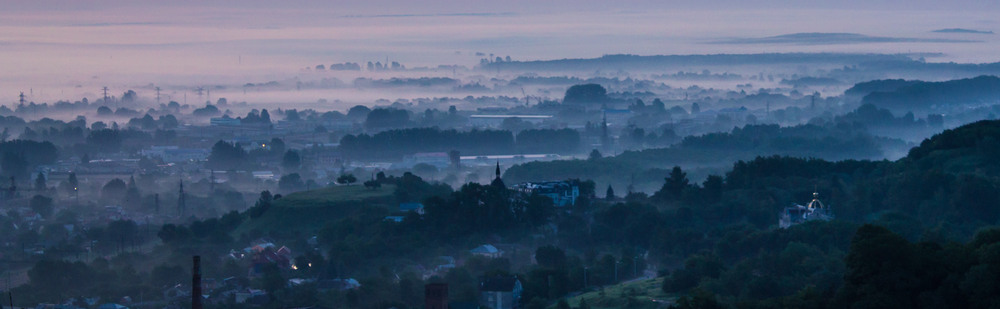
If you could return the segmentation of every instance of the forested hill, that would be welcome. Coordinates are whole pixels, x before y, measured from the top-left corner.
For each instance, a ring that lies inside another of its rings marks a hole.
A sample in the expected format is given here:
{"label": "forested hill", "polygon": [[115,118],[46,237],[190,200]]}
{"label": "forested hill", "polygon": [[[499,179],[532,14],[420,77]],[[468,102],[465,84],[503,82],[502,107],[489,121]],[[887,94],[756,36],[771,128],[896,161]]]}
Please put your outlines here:
{"label": "forested hill", "polygon": [[974,104],[982,102],[994,102],[1000,99],[1000,77],[983,75],[978,77],[940,82],[919,82],[907,85],[903,82],[890,80],[880,82],[883,86],[865,85],[865,88],[877,89],[882,88],[892,90],[871,92],[862,99],[862,104],[872,104],[879,107],[901,112],[922,110],[938,106],[966,104]]}
{"label": "forested hill", "polygon": [[881,159],[892,153],[904,153],[909,148],[903,141],[872,136],[862,127],[847,123],[833,125],[803,125],[791,127],[780,127],[776,125],[750,125],[727,132],[713,133],[697,136],[688,136],[680,143],[668,148],[657,148],[638,151],[628,151],[618,156],[583,160],[568,160],[544,162],[532,162],[514,166],[506,171],[504,177],[514,182],[576,178],[593,180],[602,188],[610,184],[617,188],[632,184],[637,190],[649,192],[660,185],[663,169],[676,165],[705,167],[722,170],[730,167],[732,162],[752,159],[758,156],[770,156],[775,155],[832,160],[859,159]]}

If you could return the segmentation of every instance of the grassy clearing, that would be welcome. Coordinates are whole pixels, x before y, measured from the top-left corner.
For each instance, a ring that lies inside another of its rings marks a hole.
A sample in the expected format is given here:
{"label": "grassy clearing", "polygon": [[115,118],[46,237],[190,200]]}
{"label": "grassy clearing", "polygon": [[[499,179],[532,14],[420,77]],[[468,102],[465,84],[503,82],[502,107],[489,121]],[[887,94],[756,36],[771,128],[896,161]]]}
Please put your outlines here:
{"label": "grassy clearing", "polygon": [[593,309],[630,308],[665,308],[672,304],[676,297],[665,293],[661,289],[662,282],[663,278],[654,278],[634,281],[595,289],[591,291],[572,297],[566,299],[570,306],[574,308],[578,307],[582,299],[586,299],[588,306]]}
{"label": "grassy clearing", "polygon": [[240,226],[233,234],[238,235],[256,230],[265,233],[277,233],[287,235],[311,235],[328,224],[358,211],[365,207],[374,207],[385,208],[387,213],[395,205],[391,205],[395,185],[384,185],[379,189],[367,189],[362,185],[355,186],[343,186],[327,187],[319,189],[292,193],[275,201],[272,207],[259,217],[251,219]]}
{"label": "grassy clearing", "polygon": [[319,207],[337,204],[341,202],[356,201],[361,201],[383,203],[387,202],[386,198],[391,197],[395,189],[395,185],[384,185],[378,189],[369,189],[359,185],[352,185],[348,186],[335,186],[306,191],[291,193],[275,202],[275,206],[284,207]]}

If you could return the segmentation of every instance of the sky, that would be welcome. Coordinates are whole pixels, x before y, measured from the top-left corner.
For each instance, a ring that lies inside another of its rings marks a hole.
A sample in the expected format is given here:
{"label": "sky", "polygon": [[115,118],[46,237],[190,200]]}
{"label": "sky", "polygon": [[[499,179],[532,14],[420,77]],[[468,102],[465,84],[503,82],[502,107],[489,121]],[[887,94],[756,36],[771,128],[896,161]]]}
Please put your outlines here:
{"label": "sky", "polygon": [[[0,98],[16,99],[17,92],[26,90],[38,101],[51,101],[95,93],[103,84],[119,88],[155,85],[183,87],[205,84],[238,84],[293,78],[306,67],[343,62],[398,61],[410,67],[456,64],[472,67],[479,61],[478,52],[526,60],[597,57],[607,54],[673,54],[803,52],[943,53],[943,57],[928,61],[1000,62],[998,35],[932,33],[935,29],[958,28],[1000,32],[1000,1],[759,1],[526,1],[410,1],[388,0],[358,1],[281,1],[245,0],[172,1],[0,0]],[[813,44],[782,43],[758,44],[722,44],[718,43],[810,32],[853,33],[877,37],[962,40],[967,42],[917,42]]]}

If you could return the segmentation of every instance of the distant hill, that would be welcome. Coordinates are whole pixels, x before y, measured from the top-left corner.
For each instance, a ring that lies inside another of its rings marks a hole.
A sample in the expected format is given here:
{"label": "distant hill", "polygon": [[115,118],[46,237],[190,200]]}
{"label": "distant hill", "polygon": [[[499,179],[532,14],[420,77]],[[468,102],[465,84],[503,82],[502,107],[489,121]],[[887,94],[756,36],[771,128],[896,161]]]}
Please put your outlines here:
{"label": "distant hill", "polygon": [[891,92],[903,87],[909,86],[921,83],[921,81],[909,81],[901,79],[890,79],[886,80],[875,80],[858,83],[844,92],[846,96],[857,97],[863,97],[874,92]]}
{"label": "distant hill", "polygon": [[727,44],[789,44],[812,45],[841,44],[874,43],[898,43],[921,42],[944,43],[955,43],[978,42],[973,40],[925,38],[889,37],[872,36],[854,33],[795,33],[789,34],[757,38],[741,38],[719,41],[714,43]]}
{"label": "distant hill", "polygon": [[[899,112],[926,109],[936,105],[951,105],[984,102],[994,102],[1000,99],[1000,79],[996,76],[985,76],[940,82],[919,82],[887,91],[876,91],[863,96],[862,104],[869,104]],[[884,84],[888,86],[899,86],[907,82],[893,81]]]}
{"label": "distant hill", "polygon": [[978,34],[994,34],[994,32],[992,31],[986,31],[970,29],[958,28],[947,28],[945,29],[940,29],[932,31],[932,32],[939,33],[957,33]]}
{"label": "distant hill", "polygon": [[803,125],[791,127],[780,127],[776,125],[750,125],[730,131],[685,137],[680,143],[666,148],[654,148],[637,151],[627,151],[617,156],[591,160],[562,160],[542,162],[532,162],[516,165],[506,170],[503,178],[515,182],[578,178],[595,180],[599,189],[610,184],[617,188],[622,188],[632,183],[638,190],[647,191],[654,182],[658,188],[664,171],[675,165],[720,169],[728,167],[734,161],[751,159],[755,157],[777,155],[830,160],[863,159],[884,159],[887,153],[904,153],[908,147],[904,141],[872,136],[861,127]]}
{"label": "distant hill", "polygon": [[620,69],[627,70],[673,70],[695,66],[771,65],[812,64],[825,64],[854,65],[872,62],[900,61],[905,62],[913,61],[906,55],[831,53],[766,53],[762,54],[722,54],[700,55],[656,55],[646,56],[622,54],[616,55],[607,55],[597,58],[586,58],[528,61],[495,62],[481,65],[482,69],[497,70],[539,70],[562,71],[584,71]]}

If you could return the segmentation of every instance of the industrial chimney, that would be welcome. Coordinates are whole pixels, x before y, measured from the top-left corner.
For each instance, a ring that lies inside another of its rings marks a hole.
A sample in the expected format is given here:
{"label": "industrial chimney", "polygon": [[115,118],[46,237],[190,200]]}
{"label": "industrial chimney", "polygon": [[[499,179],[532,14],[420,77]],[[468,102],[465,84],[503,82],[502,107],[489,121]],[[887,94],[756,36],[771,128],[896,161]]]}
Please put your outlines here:
{"label": "industrial chimney", "polygon": [[192,309],[203,309],[202,302],[201,274],[200,265],[200,256],[195,255],[193,258],[193,266],[192,289]]}

